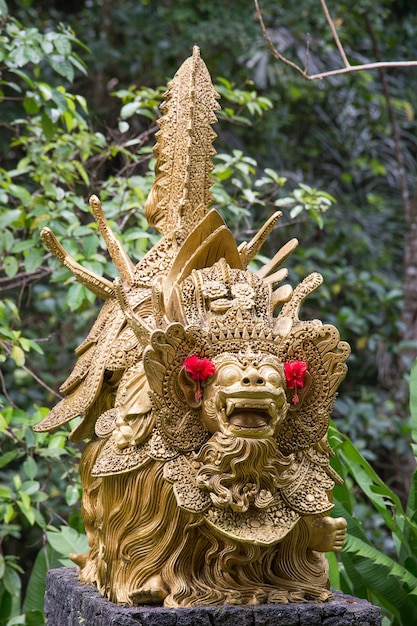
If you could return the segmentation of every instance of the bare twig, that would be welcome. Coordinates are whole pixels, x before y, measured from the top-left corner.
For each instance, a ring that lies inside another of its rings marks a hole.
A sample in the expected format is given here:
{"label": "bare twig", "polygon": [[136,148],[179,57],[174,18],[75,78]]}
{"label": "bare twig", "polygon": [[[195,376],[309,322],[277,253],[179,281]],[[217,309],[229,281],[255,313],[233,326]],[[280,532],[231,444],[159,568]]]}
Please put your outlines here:
{"label": "bare twig", "polygon": [[330,13],[324,0],[320,0],[325,16],[330,28],[333,35],[334,40],[344,63],[345,67],[350,67],[350,64],[345,53],[343,46],[339,38],[334,22],[331,17]]}
{"label": "bare twig", "polygon": [[[39,376],[24,364],[19,367],[22,369],[34,379],[38,383],[48,391],[61,400],[62,396],[53,389],[46,384]],[[15,406],[12,400],[7,392],[5,381],[0,369],[0,383],[4,394],[9,403],[13,406]],[[0,344],[1,346],[9,357],[13,353],[9,343],[5,341],[1,341]]]}
{"label": "bare twig", "polygon": [[[398,166],[403,207],[406,218],[410,221],[410,197],[406,175],[406,170],[401,142],[400,131],[399,125],[396,117],[393,105],[388,81],[383,66],[379,70],[379,74],[392,129],[392,135],[394,142],[395,150],[395,154]],[[381,58],[381,55],[377,39],[370,19],[368,13],[364,13],[364,18],[368,31],[370,35],[373,47],[373,51],[376,58]]]}
{"label": "bare twig", "polygon": [[370,63],[358,65],[352,65],[346,68],[342,68],[335,70],[329,71],[307,76],[308,80],[314,80],[326,78],[332,76],[345,74],[354,72],[365,71],[383,68],[413,67],[417,67],[417,61],[393,61],[391,62],[380,62]]}
{"label": "bare twig", "polygon": [[304,71],[306,74],[308,73],[309,65],[310,44],[310,36],[308,32],[307,34],[306,47],[305,64]]}
{"label": "bare twig", "polygon": [[15,404],[9,395],[7,389],[5,380],[2,372],[0,368],[0,378],[1,388],[5,397],[7,401],[12,407],[16,408]]}
{"label": "bare twig", "polygon": [[283,63],[289,66],[297,72],[301,74],[304,78],[309,79],[308,74],[300,67],[282,55],[278,52],[270,38],[265,25],[262,14],[259,7],[258,0],[254,0],[257,18],[258,18],[264,36],[269,46],[274,57]]}
{"label": "bare twig", "polygon": [[18,288],[25,287],[29,284],[40,280],[51,273],[51,269],[42,266],[32,272],[20,272],[11,277],[3,276],[5,277],[0,277],[0,292],[5,291],[12,289]]}
{"label": "bare twig", "polygon": [[27,373],[43,387],[48,391],[51,393],[60,400],[62,400],[62,396],[53,389],[50,387],[41,379],[30,369],[25,365],[22,365],[21,368]]}
{"label": "bare twig", "polygon": [[[307,80],[311,81],[354,72],[367,71],[384,68],[413,67],[417,67],[417,61],[404,61],[378,62],[356,65],[350,65],[338,36],[336,30],[329,14],[329,24],[332,29],[333,36],[340,53],[345,63],[345,67],[310,75],[307,70],[303,70],[300,66],[283,56],[275,47],[267,31],[259,5],[258,0],[254,0],[255,8],[257,17],[260,23],[263,35],[269,46],[273,56],[284,64],[289,66]],[[326,6],[324,0],[320,0],[323,7]]]}

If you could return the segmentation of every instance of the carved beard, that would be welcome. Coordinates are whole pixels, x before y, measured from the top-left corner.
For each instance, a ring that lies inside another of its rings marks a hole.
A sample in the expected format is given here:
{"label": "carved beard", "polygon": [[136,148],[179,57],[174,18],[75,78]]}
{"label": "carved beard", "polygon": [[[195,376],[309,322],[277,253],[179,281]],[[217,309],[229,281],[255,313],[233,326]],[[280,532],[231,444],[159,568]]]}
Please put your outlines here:
{"label": "carved beard", "polygon": [[197,473],[196,482],[199,488],[209,493],[212,500],[216,507],[225,508],[229,507],[234,511],[243,513],[251,506],[260,509],[265,509],[271,506],[278,488],[282,488],[290,482],[289,476],[285,477],[284,473],[293,460],[293,456],[286,457],[281,454],[275,440],[271,438],[267,438],[260,440],[247,438],[229,437],[217,431],[201,449],[196,460],[202,464]]}

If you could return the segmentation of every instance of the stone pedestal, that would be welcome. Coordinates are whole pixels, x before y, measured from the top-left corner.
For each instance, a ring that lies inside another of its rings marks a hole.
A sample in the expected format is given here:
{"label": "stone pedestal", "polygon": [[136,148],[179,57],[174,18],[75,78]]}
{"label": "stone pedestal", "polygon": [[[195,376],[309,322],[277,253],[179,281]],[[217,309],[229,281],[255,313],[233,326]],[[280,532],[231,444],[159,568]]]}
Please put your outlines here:
{"label": "stone pedestal", "polygon": [[175,609],[169,609],[161,607],[129,607],[112,603],[100,596],[95,588],[78,583],[76,568],[61,568],[49,571],[47,578],[47,586],[45,600],[45,609],[48,626],[380,626],[381,622],[380,610],[364,600],[345,595],[338,591],[334,592],[335,597],[334,601],[318,604],[311,603],[284,605],[236,606],[221,606]]}

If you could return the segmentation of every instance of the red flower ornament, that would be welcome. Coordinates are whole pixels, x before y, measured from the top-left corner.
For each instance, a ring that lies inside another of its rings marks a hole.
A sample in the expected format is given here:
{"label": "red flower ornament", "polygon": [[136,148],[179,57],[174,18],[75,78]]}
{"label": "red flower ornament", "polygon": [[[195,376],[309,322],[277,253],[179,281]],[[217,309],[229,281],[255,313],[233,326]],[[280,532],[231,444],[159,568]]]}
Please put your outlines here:
{"label": "red flower ornament", "polygon": [[184,365],[186,372],[190,375],[193,380],[197,381],[198,387],[195,397],[196,402],[200,399],[202,394],[201,389],[201,383],[205,381],[215,373],[216,367],[214,363],[209,358],[200,358],[195,355],[191,355],[184,360]]}
{"label": "red flower ornament", "polygon": [[294,389],[293,399],[293,403],[297,404],[299,400],[297,390],[304,387],[305,383],[304,377],[306,373],[307,369],[307,365],[305,362],[296,360],[291,362],[284,362],[284,370],[285,376],[287,383],[288,389]]}

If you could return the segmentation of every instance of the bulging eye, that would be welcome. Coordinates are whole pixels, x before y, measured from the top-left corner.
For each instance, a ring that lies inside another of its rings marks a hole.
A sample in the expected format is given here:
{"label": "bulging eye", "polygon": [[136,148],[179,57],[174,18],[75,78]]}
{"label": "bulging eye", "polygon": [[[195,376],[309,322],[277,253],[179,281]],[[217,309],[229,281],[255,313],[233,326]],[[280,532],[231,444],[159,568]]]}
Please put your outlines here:
{"label": "bulging eye", "polygon": [[221,370],[218,375],[218,383],[221,385],[227,385],[225,386],[231,385],[237,382],[241,379],[242,373],[239,367],[235,365],[228,365]]}
{"label": "bulging eye", "polygon": [[282,385],[282,379],[280,374],[273,368],[269,366],[265,366],[260,368],[260,373],[267,383],[277,387]]}

